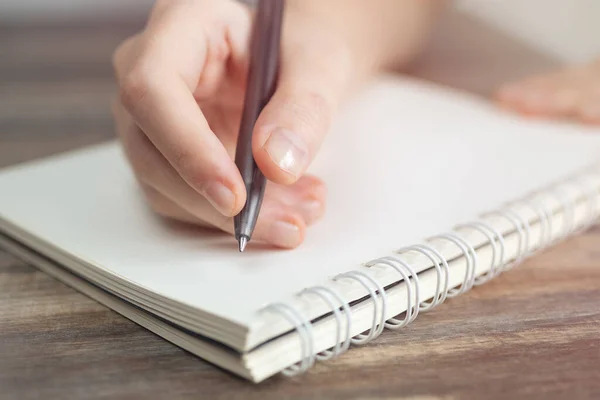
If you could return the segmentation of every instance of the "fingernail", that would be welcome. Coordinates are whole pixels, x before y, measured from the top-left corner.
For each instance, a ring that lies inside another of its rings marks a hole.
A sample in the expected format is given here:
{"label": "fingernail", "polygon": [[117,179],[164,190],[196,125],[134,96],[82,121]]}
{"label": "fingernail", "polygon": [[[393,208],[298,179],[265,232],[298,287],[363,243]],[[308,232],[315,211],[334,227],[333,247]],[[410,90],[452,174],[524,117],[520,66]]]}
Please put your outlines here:
{"label": "fingernail", "polygon": [[283,170],[297,178],[302,172],[308,159],[308,149],[306,143],[297,135],[285,129],[277,128],[270,136],[264,146],[265,150],[274,163],[278,165]]}
{"label": "fingernail", "polygon": [[204,190],[204,194],[208,201],[221,213],[225,215],[231,215],[232,212],[235,205],[235,196],[233,192],[223,184],[217,181],[208,183]]}
{"label": "fingernail", "polygon": [[290,248],[295,247],[300,243],[301,239],[301,235],[300,228],[296,225],[286,221],[277,221],[272,224],[269,234],[269,240],[274,244],[278,246]]}

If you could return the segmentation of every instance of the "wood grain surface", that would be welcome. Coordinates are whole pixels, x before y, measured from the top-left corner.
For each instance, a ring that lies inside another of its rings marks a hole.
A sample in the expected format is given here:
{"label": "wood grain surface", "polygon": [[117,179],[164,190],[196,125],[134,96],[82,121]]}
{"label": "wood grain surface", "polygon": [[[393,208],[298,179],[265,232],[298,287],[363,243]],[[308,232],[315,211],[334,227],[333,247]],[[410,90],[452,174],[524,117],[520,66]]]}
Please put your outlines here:
{"label": "wood grain surface", "polygon": [[[448,302],[401,331],[385,333],[371,345],[354,348],[339,359],[319,364],[303,376],[291,379],[276,377],[256,387],[185,352],[28,265],[0,250],[0,399],[121,399],[232,398],[265,399],[296,398],[398,398],[421,399],[490,398],[568,398],[573,399],[600,398],[600,228],[595,228],[561,244],[483,286]],[[141,26],[141,21],[126,23],[101,23],[83,26],[0,26],[0,167],[110,139],[114,133],[108,103],[114,92],[109,56],[118,42]],[[556,63],[507,38],[459,16],[447,16],[424,58],[412,70],[416,75],[486,95],[500,82],[555,66]]]}

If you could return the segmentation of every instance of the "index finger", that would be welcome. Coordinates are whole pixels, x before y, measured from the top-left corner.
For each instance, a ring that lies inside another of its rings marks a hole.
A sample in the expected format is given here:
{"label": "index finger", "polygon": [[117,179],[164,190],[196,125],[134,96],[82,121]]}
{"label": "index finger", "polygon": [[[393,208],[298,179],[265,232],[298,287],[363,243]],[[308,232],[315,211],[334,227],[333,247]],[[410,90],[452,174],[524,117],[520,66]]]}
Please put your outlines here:
{"label": "index finger", "polygon": [[231,215],[235,215],[242,207],[245,201],[245,189],[238,171],[223,145],[212,131],[197,103],[193,93],[202,73],[207,55],[207,38],[204,25],[197,20],[192,5],[197,2],[184,2],[168,7],[152,18],[146,31],[141,35],[134,51],[136,57],[129,57],[129,65],[123,66],[119,75],[122,103],[154,145],[190,186],[213,202],[216,192],[221,199],[229,197]]}

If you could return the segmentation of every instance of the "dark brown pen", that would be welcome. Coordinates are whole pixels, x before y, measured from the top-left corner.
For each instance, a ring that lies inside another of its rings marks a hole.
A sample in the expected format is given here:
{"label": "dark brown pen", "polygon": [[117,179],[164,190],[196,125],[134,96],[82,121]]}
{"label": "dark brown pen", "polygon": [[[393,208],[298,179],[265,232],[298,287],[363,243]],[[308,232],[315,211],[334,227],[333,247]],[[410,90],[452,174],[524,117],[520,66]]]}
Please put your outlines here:
{"label": "dark brown pen", "polygon": [[235,236],[239,244],[239,251],[242,252],[251,238],[259,215],[267,180],[258,167],[254,159],[252,149],[252,135],[255,123],[260,113],[272,96],[276,88],[279,60],[281,29],[283,17],[284,0],[259,0],[257,7],[251,39],[250,59],[244,107],[240,127],[235,156],[235,162],[240,172],[246,188],[247,198],[243,209],[234,219]]}

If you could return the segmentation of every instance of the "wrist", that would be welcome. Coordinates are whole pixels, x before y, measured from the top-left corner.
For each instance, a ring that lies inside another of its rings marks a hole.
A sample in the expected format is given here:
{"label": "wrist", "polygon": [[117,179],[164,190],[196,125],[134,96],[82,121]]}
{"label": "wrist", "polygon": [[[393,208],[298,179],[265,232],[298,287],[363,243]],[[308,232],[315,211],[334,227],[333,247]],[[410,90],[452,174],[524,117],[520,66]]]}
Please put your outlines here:
{"label": "wrist", "polygon": [[[385,52],[380,40],[373,38],[372,30],[361,17],[361,7],[357,6],[354,1],[342,0],[287,0],[286,7],[287,18],[296,34],[302,36],[301,40],[323,50],[323,57],[330,60],[335,59],[340,72],[339,77],[347,82],[350,89],[385,67]],[[363,0],[359,0],[362,5]]]}
{"label": "wrist", "polygon": [[358,76],[368,76],[385,69],[402,68],[413,61],[420,54],[439,15],[446,3],[439,0],[326,0],[287,0],[287,7],[290,13],[304,14],[309,19],[328,27],[331,32],[339,36],[347,46]]}

